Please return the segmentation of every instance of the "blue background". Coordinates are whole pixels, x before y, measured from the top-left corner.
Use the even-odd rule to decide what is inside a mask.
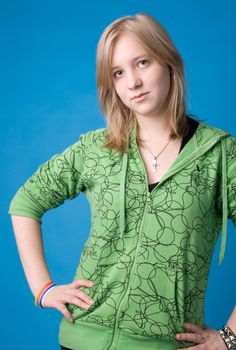
[[[119,17],[140,12],[147,12],[161,22],[170,34],[185,62],[189,93],[187,98],[188,110],[215,127],[220,127],[236,136],[234,102],[235,104],[235,72],[236,2],[232,0],[195,0],[103,1],[96,2],[60,1],[7,1],[0,3],[0,119],[1,160],[0,243],[1,289],[0,345],[2,349],[22,349],[26,350],[49,349],[58,349],[57,333],[61,315],[56,309],[41,310],[34,307],[34,300],[26,281],[17,250],[9,216],[7,213],[10,201],[16,191],[37,168],[40,164],[76,141],[81,133],[106,125],[97,102],[95,80],[95,62],[96,46],[102,32],[108,24]],[[45,214],[43,221],[43,233],[46,257],[49,268],[55,282],[61,284],[71,282],[90,228],[90,208],[83,193],[76,200],[67,202],[62,206]],[[221,235],[217,243],[212,263],[206,301],[206,323],[213,328],[221,327],[227,320],[235,304],[235,261],[236,233],[232,222],[228,220],[228,236],[225,259],[222,266],[218,267],[218,257]]]

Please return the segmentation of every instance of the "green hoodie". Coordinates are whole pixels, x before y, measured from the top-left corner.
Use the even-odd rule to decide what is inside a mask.
[[[223,259],[226,242],[227,218],[231,218],[236,225],[236,138],[224,130],[212,127],[201,121],[196,131],[154,189],[149,193],[146,170],[137,145],[135,127],[130,134],[130,152],[122,154],[101,146],[105,139],[106,128],[96,129],[80,135],[79,140],[62,153],[56,155],[43,164],[39,168],[17,192],[10,205],[9,214],[32,217],[40,222],[43,213],[62,204],[65,199],[73,199],[81,192],[85,193],[91,208],[91,229],[81,255],[74,279],[89,279],[94,283],[92,288],[83,287],[79,288],[95,299],[95,303],[87,310],[68,304],[75,322],[71,323],[63,317],[60,325],[59,336],[60,344],[73,349],[119,350],[130,349],[165,349],[169,350],[192,345],[194,343],[177,341],[175,337],[177,333],[186,332],[183,322],[191,322],[204,328],[204,299],[207,286],[209,270],[215,244],[222,227],[222,240],[220,252],[220,264]]]

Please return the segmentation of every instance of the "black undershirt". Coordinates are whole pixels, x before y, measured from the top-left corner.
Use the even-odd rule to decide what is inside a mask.
[[[199,124],[200,123],[196,120],[188,116],[188,131],[187,135],[183,137],[180,149],[178,155],[184,147],[190,139],[191,139],[195,132]],[[159,182],[157,182],[155,183],[149,184],[149,192],[151,192]]]

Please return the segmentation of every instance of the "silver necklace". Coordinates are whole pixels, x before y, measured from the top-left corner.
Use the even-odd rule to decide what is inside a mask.
[[[159,156],[165,149],[171,140],[170,138],[167,143],[159,153],[155,156],[148,146],[145,147],[150,151],[150,153],[153,155],[154,159],[152,163],[152,167],[155,174],[157,171],[157,167],[161,166],[160,165],[160,163],[157,163],[157,159]]]

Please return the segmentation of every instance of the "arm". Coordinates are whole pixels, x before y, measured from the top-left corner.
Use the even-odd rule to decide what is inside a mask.
[[[49,273],[45,259],[41,227],[40,223],[32,218],[12,215],[11,217],[18,250],[24,271],[30,288],[35,297],[37,294],[46,283],[52,280],[50,273]],[[57,286],[47,294],[44,300],[44,307],[49,307],[58,309],[69,321],[73,321],[73,318],[65,304],[72,303],[82,308],[88,309],[94,301],[92,298],[82,291],[77,288],[84,286],[90,288],[92,287],[91,281],[85,280],[76,280],[66,285]]]
[[[23,268],[30,288],[34,296],[35,296],[44,285],[52,279],[47,267],[45,259],[42,237],[41,227],[40,223],[32,218],[12,215],[12,223],[16,241],[18,250]]]
[[[68,199],[73,199],[78,196],[84,185],[83,180],[83,171],[84,159],[83,161],[84,147],[81,136],[81,139],[71,146],[64,150],[64,152],[60,154],[56,154],[47,161],[39,166],[37,170],[16,193],[10,204],[9,210],[9,214],[18,216],[31,218],[41,223],[41,219],[45,212],[62,204]]]
[[[228,216],[232,221],[235,227],[236,227],[236,160],[236,138],[231,136],[228,140],[227,147],[227,180],[228,202]],[[236,335],[236,304],[227,322],[227,324]],[[219,199],[220,200],[218,206],[219,208],[219,205],[221,209],[222,197],[222,193]]]
[[[221,350],[228,349],[226,345],[220,334],[215,330],[209,327],[203,330],[199,326],[186,322],[185,327],[195,334],[189,333],[177,333],[177,340],[183,340],[195,342],[201,344],[198,346],[192,348],[196,349],[202,349],[202,344],[205,345],[204,349],[223,349]],[[227,152],[226,151],[227,162],[227,176],[228,212],[228,218],[231,219],[236,228],[236,138],[231,136],[227,138],[226,146]],[[226,324],[230,327],[232,331],[236,334],[236,306],[235,306]],[[219,195],[217,199],[217,209],[222,217],[222,195],[221,188],[219,188]]]
[[[45,259],[41,228],[41,218],[46,211],[62,204],[67,199],[73,199],[79,194],[83,186],[83,182],[84,148],[85,146],[81,139],[77,142],[68,148],[62,153],[54,156],[46,162],[41,165],[38,169],[17,192],[11,202],[9,212],[12,216],[12,222],[17,245],[20,257],[29,286],[34,296],[38,295],[39,291],[52,279],[47,267]],[[58,285],[48,291],[43,300],[43,306],[48,307],[57,308],[67,319],[71,320],[71,316],[66,304],[73,304],[86,309],[92,301],[90,297],[78,288],[82,286],[92,287],[92,285],[87,280],[76,280],[66,285]]]

